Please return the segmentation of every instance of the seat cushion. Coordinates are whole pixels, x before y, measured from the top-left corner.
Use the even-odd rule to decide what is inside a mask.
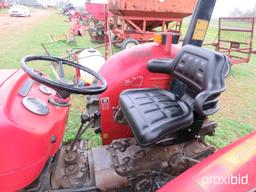
[[[180,130],[189,127],[193,122],[193,114],[191,108],[184,102],[175,100],[175,96],[171,93],[167,91],[159,89],[130,89],[121,93],[120,98],[120,105],[125,116],[138,142],[142,146],[148,146],[155,143],[160,140],[164,137],[173,133],[176,133]]]

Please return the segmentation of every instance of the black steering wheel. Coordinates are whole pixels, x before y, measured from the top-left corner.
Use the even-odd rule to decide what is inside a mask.
[[[99,94],[103,92],[107,89],[107,81],[98,73],[86,67],[74,62],[59,58],[51,56],[43,56],[31,55],[33,56],[28,56],[24,57],[21,61],[21,68],[28,74],[30,78],[55,90],[56,90],[62,98],[67,98],[71,93],[86,95],[94,95]],[[85,72],[89,74],[94,77],[97,81],[97,85],[93,84],[87,86],[83,86],[81,87],[69,81],[65,81],[65,79],[52,80],[48,78],[41,73],[29,67],[28,63],[32,61],[49,61],[53,63],[55,63],[61,66],[62,68],[62,65],[68,65]]]

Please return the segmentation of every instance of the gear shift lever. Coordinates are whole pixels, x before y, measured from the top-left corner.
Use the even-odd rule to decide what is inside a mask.
[[[72,141],[69,151],[72,151],[74,148],[75,144],[80,138],[84,132],[88,129],[91,124],[95,122],[99,117],[100,119],[101,113],[99,111],[95,111],[93,115],[91,116],[90,114],[86,113],[82,113],[81,118],[81,124],[76,135],[74,140]],[[85,127],[83,126],[86,124],[88,124]],[[84,127],[84,130],[83,128]]]

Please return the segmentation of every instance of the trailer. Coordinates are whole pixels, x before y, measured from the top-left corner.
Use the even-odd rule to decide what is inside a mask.
[[[219,17],[218,28],[218,34],[215,42],[211,43],[205,44],[205,46],[214,46],[216,51],[224,53],[229,57],[232,64],[236,64],[249,63],[251,58],[251,55],[256,53],[253,49],[253,43],[255,28],[255,18],[253,17],[221,17],[220,19]]]
[[[155,32],[173,32],[179,36],[181,33],[181,28],[182,22],[184,17],[191,15],[196,3],[196,0],[167,0],[163,1],[145,0],[131,0],[127,1],[121,0],[109,0],[108,6],[108,10],[113,14],[113,19],[109,19],[108,23],[111,27],[114,36],[113,39],[115,42],[119,42],[121,49],[125,49],[138,44],[152,40],[153,36]],[[176,38],[177,43],[179,38]]]
[[[92,15],[93,18],[99,21],[104,21],[105,19],[105,5],[107,4],[93,3],[85,3],[85,10],[91,15]]]
[[[87,2],[85,3],[85,7],[86,13],[87,11],[90,16],[89,23],[89,27],[88,32],[91,39],[91,41],[101,43],[105,42],[104,41],[104,32],[105,26],[104,28],[105,23],[106,13],[106,3],[99,3]]]

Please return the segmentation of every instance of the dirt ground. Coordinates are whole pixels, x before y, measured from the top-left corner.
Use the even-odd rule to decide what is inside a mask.
[[[0,42],[3,38],[7,38],[9,36],[13,36],[22,32],[29,30],[35,23],[40,22],[41,19],[45,17],[50,13],[46,11],[42,9],[43,10],[38,9],[36,10],[32,9],[31,12],[31,16],[29,17],[10,17],[8,13],[1,13],[0,16],[0,32],[1,30]]]

